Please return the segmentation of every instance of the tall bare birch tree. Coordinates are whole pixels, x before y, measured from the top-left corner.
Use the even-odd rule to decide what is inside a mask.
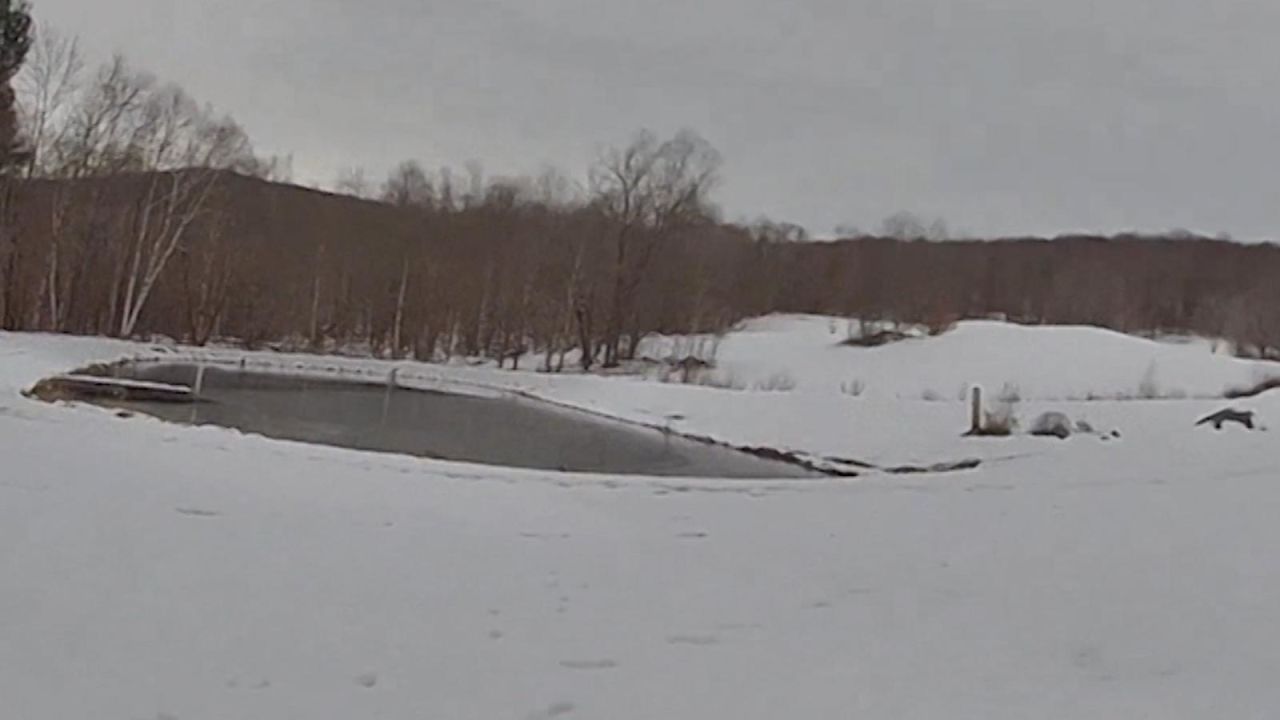
[[[247,136],[232,119],[214,116],[207,108],[201,108],[177,87],[165,87],[152,94],[144,105],[138,135],[137,153],[146,176],[145,187],[134,220],[134,235],[125,278],[119,328],[121,337],[133,334],[140,316],[158,280],[186,239],[193,223],[211,211],[211,201],[224,171],[257,167]]]

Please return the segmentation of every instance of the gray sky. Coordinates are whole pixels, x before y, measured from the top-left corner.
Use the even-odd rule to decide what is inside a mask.
[[[239,118],[264,153],[293,154],[297,180],[328,185],[343,166],[362,165],[377,177],[400,159],[414,157],[429,166],[479,160],[490,174],[532,173],[548,162],[580,175],[602,144],[621,143],[642,126],[666,133],[687,125],[705,135],[725,155],[725,181],[717,196],[730,219],[764,214],[804,224],[819,235],[844,222],[870,229],[899,208],[945,217],[952,228],[983,234],[1184,227],[1251,238],[1280,236],[1280,2],[1271,0],[574,0],[35,0],[37,17],[81,38],[97,59],[115,50]]]

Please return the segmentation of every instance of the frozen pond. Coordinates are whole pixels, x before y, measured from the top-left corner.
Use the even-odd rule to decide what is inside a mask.
[[[108,403],[178,423],[223,426],[276,438],[466,462],[559,471],[688,477],[755,478],[797,478],[817,476],[802,468],[723,447],[713,446],[524,399],[505,396],[489,397],[403,389],[390,390],[382,386],[281,376],[208,367],[205,371],[202,394],[205,402],[192,405],[133,401]],[[139,364],[118,368],[117,377],[182,385],[195,384],[196,366]]]

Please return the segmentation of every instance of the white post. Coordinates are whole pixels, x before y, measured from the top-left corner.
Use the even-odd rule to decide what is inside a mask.
[[[396,380],[398,368],[392,368],[388,376],[382,411],[382,424],[385,425],[387,420],[392,394],[397,385]]]
[[[196,376],[194,385],[192,389],[193,394],[191,406],[191,413],[189,421],[190,425],[197,425],[199,421],[200,400],[203,388],[206,366],[203,361],[200,361],[197,366]]]

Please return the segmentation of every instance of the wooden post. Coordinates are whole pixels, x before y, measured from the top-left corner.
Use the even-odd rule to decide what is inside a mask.
[[[197,398],[201,395],[203,387],[206,368],[205,364],[202,362],[198,365],[193,392]]]
[[[983,417],[982,388],[977,385],[973,385],[971,391],[971,422],[970,435],[979,435],[983,429]]]

